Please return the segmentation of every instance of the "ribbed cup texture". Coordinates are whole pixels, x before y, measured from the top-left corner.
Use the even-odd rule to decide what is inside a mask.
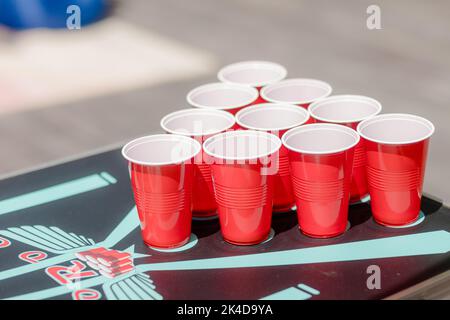
[[[231,188],[220,185],[216,183],[215,185],[215,191],[216,201],[218,205],[228,208],[239,209],[250,209],[262,207],[266,205],[267,195],[268,190],[267,185],[249,189],[239,189]]]
[[[212,177],[210,165],[204,164],[196,164],[198,171],[199,169],[200,174],[196,174],[195,176],[197,180],[201,180],[209,183],[212,182]]]
[[[353,168],[361,167],[365,166],[367,161],[366,160],[366,154],[364,146],[360,143],[355,147],[354,156]]]
[[[309,181],[293,176],[292,177],[293,187],[294,193],[297,198],[301,200],[313,202],[321,202],[325,201],[342,199],[348,190],[349,185],[344,183],[344,179],[334,180],[336,181],[324,182]]]
[[[281,176],[288,176],[290,175],[289,162],[289,158],[286,154],[286,156],[281,156],[280,154],[279,159],[279,168],[278,175]]]
[[[153,193],[142,191],[143,190],[134,189],[135,202],[139,211],[148,214],[170,214],[176,212],[180,212],[184,210],[186,206],[190,204],[190,194],[185,191],[184,189],[178,192],[174,193],[166,193],[162,194],[158,193]]]
[[[384,191],[404,191],[417,189],[420,184],[420,174],[419,169],[412,170],[401,172],[396,172],[384,171],[367,166],[367,174],[369,186],[376,189]]]

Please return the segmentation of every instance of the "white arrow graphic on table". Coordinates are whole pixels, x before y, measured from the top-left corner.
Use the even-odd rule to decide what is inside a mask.
[[[136,273],[142,273],[153,271],[198,270],[236,268],[281,266],[317,263],[366,260],[374,259],[447,253],[450,249],[450,233],[443,230],[408,235],[330,245],[310,248],[296,249],[237,256],[169,262],[136,265]],[[44,299],[70,293],[71,289],[64,287],[57,287],[9,298],[10,299]],[[87,288],[103,284],[107,281],[102,277],[96,277],[76,283],[82,288]]]
[[[13,228],[14,232],[6,230],[0,230],[0,234],[30,245],[46,250],[50,249],[51,251],[60,253],[60,255],[46,259],[34,264],[30,264],[6,270],[0,272],[0,281],[46,268],[75,258],[74,253],[83,251],[98,247],[102,247],[111,248],[131,233],[136,228],[139,226],[139,221],[136,209],[134,206],[127,215],[103,241],[96,243],[90,242],[91,239],[87,239],[90,245],[74,247],[66,249],[53,248],[48,248],[48,244],[38,243],[36,241],[30,240],[30,235],[16,233],[19,228]],[[137,253],[133,253],[134,258],[145,256]],[[52,245],[53,247],[55,244],[54,239]]]
[[[32,272],[60,263],[68,261],[74,258],[74,253],[79,252],[101,246],[111,248],[124,238],[140,225],[135,207],[134,207],[109,235],[105,240],[96,244],[92,239],[72,233],[68,233],[56,227],[49,227],[37,225],[33,226],[12,227],[5,230],[0,230],[0,234],[6,237],[59,255],[33,264],[26,265],[6,270],[0,272],[0,281]],[[0,201],[0,216],[10,214],[14,214],[22,212],[28,212],[23,210],[85,193],[117,183],[117,179],[107,172],[100,172],[37,190]],[[136,253],[132,253],[134,258],[145,256]]]

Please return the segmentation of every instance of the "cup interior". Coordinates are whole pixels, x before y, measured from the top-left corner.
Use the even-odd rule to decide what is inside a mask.
[[[357,130],[362,137],[373,142],[388,144],[406,144],[418,142],[429,138],[434,132],[434,125],[428,120],[418,116],[407,114],[383,114],[363,121],[358,125]]]
[[[265,101],[278,103],[301,104],[306,104],[325,97],[331,94],[332,90],[331,86],[327,83],[319,80],[311,79],[290,79],[288,80],[284,80],[277,83],[266,86],[261,91],[261,95]]]
[[[222,109],[224,110],[242,107],[250,104],[258,98],[258,92],[255,88],[239,85],[235,85],[223,83],[215,83],[202,86],[195,89],[188,93],[187,99],[190,105],[200,108]]]
[[[129,161],[138,164],[153,166],[167,165],[180,163],[189,160],[199,153],[201,149],[201,144],[197,141],[188,137],[175,135],[162,134],[143,137],[133,140],[125,145],[122,149],[122,155]]]
[[[315,102],[310,105],[308,109],[312,117],[318,120],[326,122],[345,123],[351,123],[358,122],[378,114],[382,108],[379,102],[371,98],[362,96],[350,95],[332,96]]]
[[[285,78],[287,74],[286,69],[282,66],[275,63],[264,61],[246,61],[229,65],[221,69],[218,74],[219,81],[230,83],[252,86],[253,87],[261,87],[271,83],[277,82]]]
[[[276,152],[281,146],[281,140],[275,135],[263,132],[250,130],[239,130],[237,131],[222,133],[214,136],[206,140],[203,145],[204,151],[209,155],[218,159],[235,160],[247,160],[260,158],[268,156]]]
[[[227,112],[219,110],[195,109],[185,109],[187,110],[182,110],[171,113],[164,117],[161,121],[161,126],[165,131],[170,133],[191,136],[202,136],[214,134],[230,129],[235,123],[234,116]]]
[[[263,104],[259,104],[248,107],[241,110],[236,114],[237,123],[242,127],[248,129],[270,131],[276,131],[288,129],[304,124],[310,118],[307,110],[294,105],[265,103]]]
[[[358,133],[354,130],[345,126],[334,124],[309,124],[301,127],[294,128],[288,131],[283,135],[282,140],[285,147],[296,152],[310,154],[329,154],[342,152],[351,148],[357,144],[360,139]]]

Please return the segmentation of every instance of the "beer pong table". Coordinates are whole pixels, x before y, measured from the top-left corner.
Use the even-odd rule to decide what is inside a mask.
[[[265,243],[241,248],[222,241],[218,220],[193,221],[190,242],[182,248],[160,251],[145,246],[140,237],[140,227],[132,195],[126,163],[117,149],[2,180],[0,186],[0,299],[74,299],[78,300],[111,299],[296,299],[381,299],[444,271],[450,267],[450,210],[431,198],[423,197],[421,220],[406,228],[389,228],[378,225],[372,220],[368,202],[350,206],[348,231],[340,237],[325,240],[311,239],[299,233],[295,212],[273,214],[271,237]]]

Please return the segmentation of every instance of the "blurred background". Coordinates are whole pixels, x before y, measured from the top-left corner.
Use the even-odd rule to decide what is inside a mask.
[[[243,60],[268,60],[280,63],[288,69],[288,77],[309,77],[327,81],[334,87],[334,94],[362,94],[378,99],[383,105],[384,112],[405,112],[424,116],[435,124],[436,132],[432,140],[424,190],[450,205],[450,128],[447,123],[450,119],[450,1],[444,0],[371,0],[229,0],[225,1],[197,0],[129,0],[101,1],[79,0],[67,1],[81,6],[81,29],[56,28],[71,15],[65,12],[66,0],[0,0],[0,57],[0,176],[5,177],[87,154],[119,146],[131,138],[159,131],[159,119],[167,113],[187,106],[185,99],[187,92],[197,85],[216,81],[216,73],[222,65]],[[370,30],[367,26],[367,8],[374,4],[381,8],[381,30]],[[54,7],[53,15],[63,15],[64,20],[52,19],[46,16],[39,3]],[[49,28],[38,28],[44,20]],[[23,16],[18,15],[17,7],[25,11]]]

